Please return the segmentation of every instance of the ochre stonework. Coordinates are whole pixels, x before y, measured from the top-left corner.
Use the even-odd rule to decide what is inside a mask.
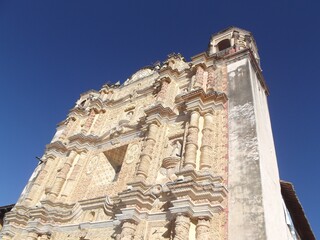
[[[264,215],[264,196],[274,194],[276,207],[281,200],[277,187],[270,191],[260,189],[266,180],[259,172],[265,166],[259,162],[264,154],[257,144],[260,138],[270,140],[268,136],[261,137],[259,127],[253,124],[258,121],[257,94],[252,90],[257,84],[262,98],[266,98],[268,90],[261,74],[259,55],[251,33],[237,28],[230,28],[211,37],[208,51],[195,55],[189,63],[179,54],[172,54],[162,63],[141,69],[121,84],[106,84],[98,91],[93,90],[83,93],[65,120],[59,124],[53,140],[48,144],[39,164],[13,210],[6,215],[4,227],[1,233],[2,239],[18,240],[22,239],[33,240],[45,239],[56,240],[78,239],[82,240],[123,239],[172,239],[176,240],[195,239],[285,239],[271,237],[267,228],[268,220]],[[276,166],[273,156],[267,160],[271,166]],[[249,185],[251,180],[259,183],[256,187]],[[227,41],[230,45],[222,46],[221,41]],[[242,170],[252,165],[250,171]],[[275,172],[274,183],[278,180]],[[243,162],[248,165],[237,166]]]

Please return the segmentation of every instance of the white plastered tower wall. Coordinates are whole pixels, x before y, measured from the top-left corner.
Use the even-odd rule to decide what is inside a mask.
[[[268,107],[267,100],[268,90],[265,84],[261,73],[257,51],[256,47],[250,33],[239,30],[240,34],[250,37],[251,50],[244,52],[233,58],[226,59],[228,75],[229,123],[229,166],[228,185],[229,195],[228,238],[231,240],[250,239],[292,239],[287,234],[287,226],[284,218],[279,176]]]

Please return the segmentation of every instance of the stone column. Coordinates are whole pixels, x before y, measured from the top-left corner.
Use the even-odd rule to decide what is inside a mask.
[[[176,217],[175,224],[175,232],[174,239],[172,240],[184,240],[189,239],[190,220],[191,219],[187,216],[183,215],[179,215]]]
[[[191,112],[189,128],[188,129],[187,140],[186,144],[185,157],[184,167],[187,168],[193,168],[193,170],[196,166],[196,158],[198,146],[198,142],[199,120],[200,115],[198,111],[195,111]]]
[[[196,228],[196,239],[199,240],[208,240],[210,236],[210,220],[206,218],[199,218],[198,221]]]
[[[27,239],[25,240],[37,240],[38,238],[38,233],[34,232],[29,232],[27,236]]]
[[[200,166],[200,170],[203,170],[211,168],[211,163],[213,158],[212,153],[212,143],[213,123],[213,114],[211,113],[206,113],[204,116],[204,124],[202,132],[202,144],[200,150],[201,148]]]
[[[49,196],[52,197],[57,197],[59,194],[67,178],[67,176],[69,172],[74,160],[77,155],[77,152],[75,151],[71,151],[68,157],[61,170],[58,174],[56,179],[51,190],[50,189]]]
[[[156,142],[157,130],[158,132],[159,126],[155,123],[151,123],[149,126],[149,127],[146,139],[144,143],[144,144],[141,156],[140,157],[140,162],[137,174],[138,177],[142,177],[144,179],[147,177],[150,165],[150,163],[152,159],[152,154],[154,146]]]
[[[36,200],[36,202],[43,192],[40,188],[43,184],[44,180],[52,168],[54,163],[54,159],[50,157],[49,157],[46,162],[42,163],[44,164],[43,169],[40,170],[38,175],[35,180],[27,197],[26,198],[26,203],[29,204],[34,200]]]
[[[133,240],[135,235],[135,232],[137,227],[137,223],[133,221],[125,221],[122,226],[122,232],[121,230],[120,240]]]

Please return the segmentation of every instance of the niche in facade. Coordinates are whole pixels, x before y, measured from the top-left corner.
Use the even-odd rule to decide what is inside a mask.
[[[127,150],[128,145],[125,145],[120,147],[106,151],[104,154],[108,160],[112,168],[111,170],[112,172],[108,174],[112,175],[113,180],[111,181],[115,181],[118,179],[121,169]]]

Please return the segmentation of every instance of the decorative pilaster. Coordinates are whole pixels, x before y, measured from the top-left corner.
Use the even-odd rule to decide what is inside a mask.
[[[88,117],[81,131],[85,134],[86,133],[89,131],[94,121],[96,113],[95,113],[94,109],[91,109]]]
[[[82,153],[79,158],[79,159],[75,165],[74,166],[71,174],[70,175],[70,176],[66,181],[65,187],[61,195],[63,200],[65,200],[68,195],[72,192],[72,188],[74,185],[75,180],[76,180],[78,175],[79,175],[82,165],[81,166],[82,159],[84,154]]]
[[[73,163],[73,162],[77,155],[77,152],[75,151],[71,151],[69,155],[69,156],[64,164],[63,168],[61,170],[58,174],[53,186],[49,193],[49,196],[57,197],[59,194],[67,178],[67,176]]]
[[[49,157],[45,163],[42,163],[46,165],[44,165],[43,169],[41,169],[38,175],[35,180],[33,185],[27,197],[26,198],[26,203],[29,204],[34,200],[38,200],[39,196],[40,195],[44,192],[39,188],[43,185],[44,180],[48,174],[52,169],[54,163],[54,159],[51,157]]]
[[[135,232],[137,227],[137,223],[133,221],[125,221],[122,226],[122,230],[121,232],[120,239],[118,240],[133,240],[134,238]]]
[[[195,77],[194,88],[203,88],[204,76],[204,72],[205,72],[202,66],[198,66],[196,72]]]
[[[195,110],[191,112],[190,121],[187,138],[185,156],[185,162],[184,164],[185,168],[195,168],[196,164],[196,158],[198,146],[198,142],[199,120],[200,116],[199,112]]]
[[[213,67],[209,67],[211,68],[208,68],[208,77],[207,86],[207,90],[214,90],[215,88],[215,75]]]
[[[199,240],[207,240],[209,239],[210,231],[210,220],[206,218],[199,218],[198,221],[196,228],[196,239]]]
[[[190,220],[191,219],[187,216],[183,215],[177,215],[175,222],[175,230],[174,240],[184,240],[189,239]]]
[[[200,170],[203,170],[211,168],[212,154],[212,142],[213,122],[213,114],[209,112],[204,115],[204,124],[202,132],[202,144],[200,150],[201,148],[200,166]]]
[[[165,100],[166,95],[170,81],[170,80],[171,79],[167,78],[163,80],[162,79],[161,85],[161,89],[158,94],[157,97],[157,101],[164,102]]]
[[[140,156],[140,164],[138,169],[137,174],[138,177],[142,177],[143,179],[147,178],[148,173],[152,156],[153,151],[156,140],[157,132],[159,128],[159,127],[155,122],[151,122],[153,123],[150,123],[147,135],[143,148],[142,153]]]

